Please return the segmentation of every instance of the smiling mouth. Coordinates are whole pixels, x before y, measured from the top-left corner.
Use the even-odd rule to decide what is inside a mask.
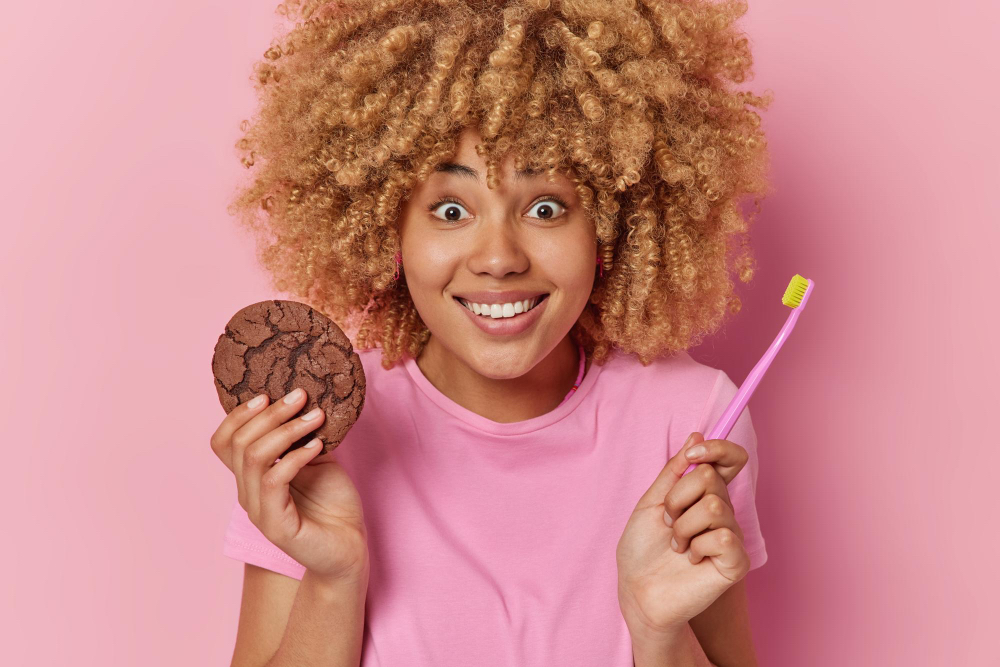
[[[458,297],[452,297],[455,301],[477,316],[493,319],[512,319],[535,308],[548,298],[550,294],[546,293],[537,297],[517,302],[502,304],[474,304]]]

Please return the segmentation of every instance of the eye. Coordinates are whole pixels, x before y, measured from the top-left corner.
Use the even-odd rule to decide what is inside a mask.
[[[545,220],[552,219],[560,216],[567,208],[564,202],[554,196],[550,196],[538,201],[532,205],[532,209],[539,208],[538,217]],[[557,206],[555,211],[551,205],[552,202]]]
[[[437,217],[446,221],[455,222],[465,219],[460,217],[462,211],[469,212],[456,200],[449,197],[438,200],[429,206],[429,210]],[[557,218],[565,212],[567,205],[560,198],[553,196],[548,196],[534,203],[530,210],[538,209],[537,215],[538,219],[547,220]]]
[[[465,211],[464,207],[456,201],[452,199],[446,198],[436,202],[429,207],[430,211],[434,213],[440,208],[444,213],[443,219],[447,221],[454,222],[461,220],[458,216],[461,214],[457,211]]]

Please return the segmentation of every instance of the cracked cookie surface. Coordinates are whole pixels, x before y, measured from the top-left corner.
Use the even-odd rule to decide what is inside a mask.
[[[360,415],[365,399],[365,377],[361,361],[344,332],[331,320],[306,304],[287,300],[266,300],[243,308],[230,319],[216,344],[212,361],[215,384],[220,401],[227,414],[240,404],[261,393],[266,393],[272,403],[299,386],[307,392],[307,403],[293,418],[303,415],[318,406],[327,414],[324,424],[296,441],[281,456],[306,444],[315,437],[321,438],[323,449],[320,456],[336,448]]]

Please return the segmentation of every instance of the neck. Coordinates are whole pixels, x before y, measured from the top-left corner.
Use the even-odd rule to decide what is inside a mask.
[[[508,379],[494,379],[482,375],[437,342],[432,335],[416,362],[422,373],[441,392],[456,403],[469,410],[495,422],[507,423],[527,420],[547,413],[559,405],[573,386],[579,372],[579,351],[575,342],[567,334],[549,354],[522,376]]]

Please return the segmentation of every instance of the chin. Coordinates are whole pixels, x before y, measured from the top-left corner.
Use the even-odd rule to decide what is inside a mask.
[[[486,354],[484,350],[470,351],[468,355],[462,355],[468,365],[481,375],[495,380],[512,379],[523,376],[533,368],[536,362],[527,356],[528,350],[519,350],[528,345],[509,344],[505,346],[496,345],[497,351],[492,354]],[[501,348],[506,346],[506,350]]]

